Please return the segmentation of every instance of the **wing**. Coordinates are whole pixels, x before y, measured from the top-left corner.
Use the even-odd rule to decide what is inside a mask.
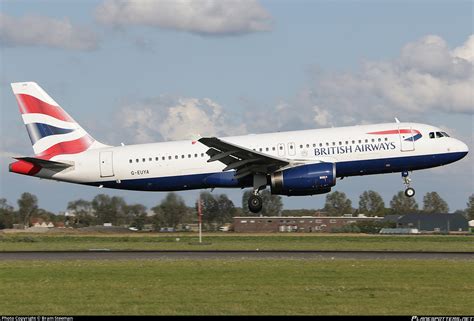
[[[254,173],[267,174],[272,173],[277,170],[290,164],[289,160],[262,153],[237,145],[224,141],[215,137],[205,137],[198,140],[198,141],[210,148],[206,153],[211,157],[207,162],[219,161],[227,166],[222,171],[236,170],[234,177],[238,179]]]

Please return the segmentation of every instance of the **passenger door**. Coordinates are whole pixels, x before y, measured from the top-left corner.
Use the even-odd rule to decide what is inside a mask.
[[[100,152],[100,173],[101,177],[109,177],[114,176],[113,163],[113,152],[109,151],[105,152]]]
[[[414,138],[415,134],[412,132],[412,128],[410,126],[409,129],[405,128],[400,128],[399,126],[398,131],[399,129],[399,134],[401,146],[401,151],[403,152],[410,151],[414,151],[415,149],[415,142]]]

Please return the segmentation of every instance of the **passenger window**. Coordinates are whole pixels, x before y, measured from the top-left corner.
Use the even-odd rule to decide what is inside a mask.
[[[188,154],[188,158],[191,158],[193,156],[190,154]]]
[[[339,145],[342,145],[342,143],[343,142],[339,141]]]
[[[175,159],[178,159],[180,157],[177,155],[175,155]]]
[[[301,150],[303,147],[303,145],[300,145]]]
[[[144,162],[147,160],[144,158],[141,160]]]
[[[311,146],[308,144],[306,144],[306,148],[309,148]]]
[[[156,157],[155,160],[158,161],[159,159],[159,157]]]
[[[181,158],[184,159],[185,157],[185,155],[181,155]]]
[[[129,161],[129,163],[132,163],[133,162],[131,158]]]
[[[194,158],[195,156],[197,159],[198,155],[199,154],[194,154]]]
[[[201,153],[201,157],[204,157],[204,153]]]
[[[162,158],[163,161],[166,159],[164,155]]]
[[[275,147],[272,147],[272,150],[275,151]]]
[[[150,156],[149,161],[152,161],[152,157],[151,158]]]
[[[172,158],[172,156],[168,156],[168,159],[171,160]]]
[[[137,164],[139,161],[139,159],[136,159]]]

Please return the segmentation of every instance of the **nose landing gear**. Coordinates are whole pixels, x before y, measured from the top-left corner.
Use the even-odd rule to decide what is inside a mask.
[[[405,171],[401,173],[401,175],[403,180],[403,184],[404,184],[406,188],[405,191],[405,195],[408,197],[413,197],[415,194],[415,190],[409,186],[412,180],[409,178],[409,174],[408,171]]]

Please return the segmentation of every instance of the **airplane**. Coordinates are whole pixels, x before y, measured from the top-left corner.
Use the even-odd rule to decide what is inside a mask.
[[[461,141],[451,137],[443,130],[434,126],[419,123],[399,122],[377,124],[224,137],[199,137],[189,140],[132,145],[110,146],[99,142],[90,135],[35,82],[20,82],[11,84],[19,106],[22,118],[33,146],[35,156],[15,157],[16,161],[9,165],[9,172],[47,179],[106,188],[145,191],[173,191],[215,188],[254,188],[248,202],[249,211],[257,213],[263,208],[260,192],[268,186],[272,194],[291,196],[316,195],[330,192],[337,179],[353,176],[401,172],[406,197],[414,197],[415,191],[411,186],[410,172],[445,165],[460,160],[468,154],[468,146]]]

